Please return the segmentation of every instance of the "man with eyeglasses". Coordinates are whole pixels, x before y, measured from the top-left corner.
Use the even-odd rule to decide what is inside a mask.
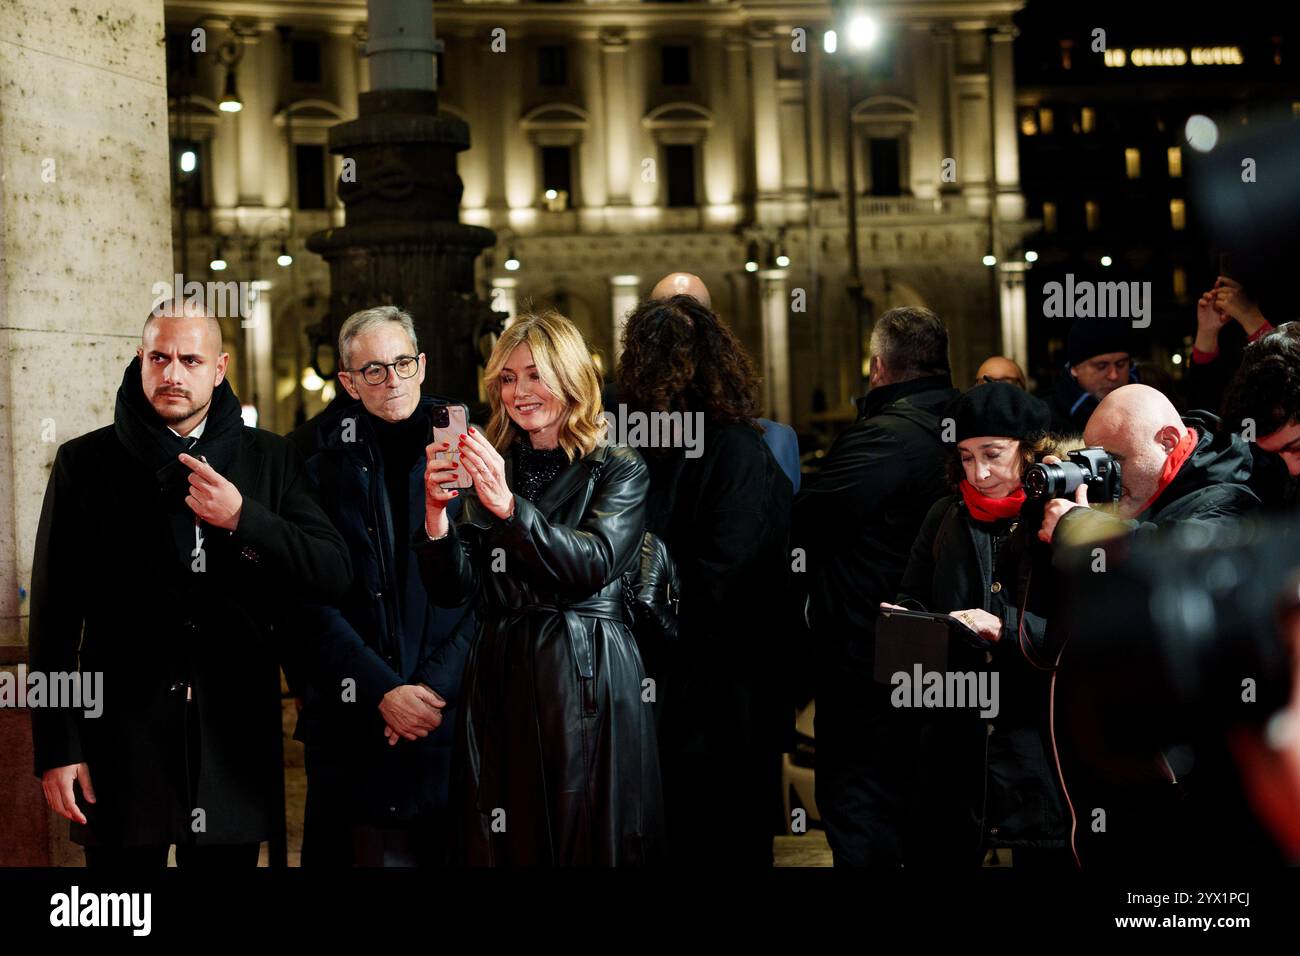
[[[431,438],[429,408],[446,401],[420,394],[427,369],[410,314],[387,305],[354,313],[339,332],[339,381],[353,401],[321,417],[311,438],[317,448],[307,468],[319,485],[324,508],[347,542],[357,572],[352,588],[337,605],[307,607],[299,636],[305,700],[297,735],[305,742],[308,790],[302,862],[304,866],[385,866],[438,865],[445,856],[445,821],[455,703],[475,621],[469,610],[432,607],[410,551],[413,530],[423,526],[425,454]]]
[[[1131,354],[1131,330],[1128,321],[1083,318],[1075,321],[1068,334],[1066,374],[1062,376],[1051,395],[1045,396],[1052,413],[1052,431],[1062,436],[1077,436],[1082,434],[1093,412],[1104,398],[1116,389],[1140,381]]]

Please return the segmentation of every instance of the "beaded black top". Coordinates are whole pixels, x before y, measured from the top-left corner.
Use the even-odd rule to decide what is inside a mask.
[[[534,504],[550,483],[569,462],[565,450],[559,447],[551,449],[534,449],[526,438],[522,437],[516,440],[514,447],[515,463],[514,472],[519,494]]]

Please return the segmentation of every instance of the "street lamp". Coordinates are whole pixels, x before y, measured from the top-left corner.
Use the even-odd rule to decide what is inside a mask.
[[[864,333],[863,324],[866,313],[858,250],[857,193],[855,159],[855,142],[852,111],[853,103],[853,85],[852,56],[841,60],[846,101],[845,130],[847,245],[849,260],[849,272],[846,290],[856,314],[860,369],[865,364]],[[853,53],[861,53],[875,44],[880,32],[878,23],[873,17],[860,10],[851,10],[845,15],[844,24],[849,50]],[[824,47],[827,53],[834,53],[838,46],[838,37],[833,30],[824,36]]]

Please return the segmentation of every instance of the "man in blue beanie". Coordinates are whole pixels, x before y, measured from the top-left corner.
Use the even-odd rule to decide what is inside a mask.
[[[1131,330],[1128,322],[1103,319],[1083,318],[1075,321],[1070,330],[1067,342],[1067,374],[1062,376],[1052,394],[1046,397],[1052,413],[1052,431],[1062,436],[1081,435],[1093,411],[1111,391],[1139,380],[1131,354]]]

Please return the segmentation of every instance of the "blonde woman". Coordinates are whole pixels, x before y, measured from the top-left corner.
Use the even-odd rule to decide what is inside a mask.
[[[632,635],[624,623],[621,575],[636,566],[644,531],[647,470],[636,450],[605,445],[598,373],[581,334],[566,318],[552,313],[521,317],[500,337],[484,374],[492,414],[485,434],[471,428],[460,439],[459,456],[474,485],[463,493],[449,488],[451,463],[426,456],[425,542],[417,544],[422,574],[436,603],[452,607],[473,599],[481,620],[463,682],[453,786],[463,861],[476,865],[642,865],[658,856],[662,839],[662,801],[651,704],[642,700],[644,669]],[[462,493],[465,499],[454,524],[447,519],[447,503]]]

